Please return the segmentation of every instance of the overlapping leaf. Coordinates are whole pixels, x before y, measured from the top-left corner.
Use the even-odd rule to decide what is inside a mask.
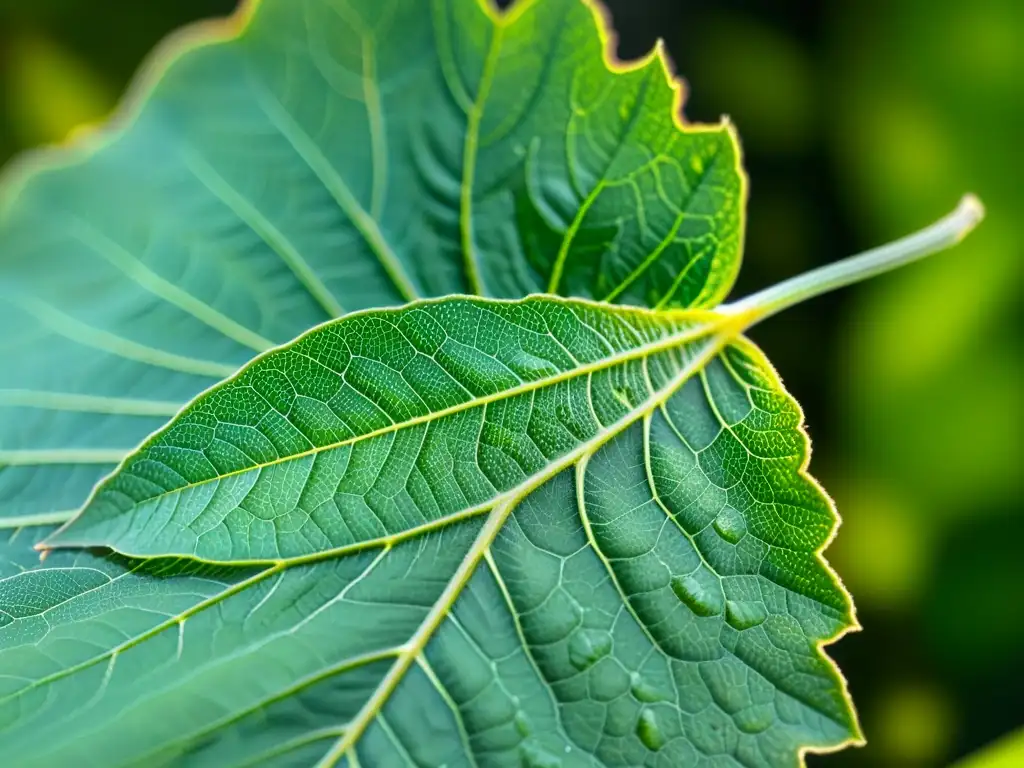
[[[832,748],[858,736],[840,678],[819,649],[853,623],[848,599],[818,556],[835,523],[827,501],[803,472],[807,452],[798,409],[729,317],[701,311],[651,312],[545,298],[507,303],[457,298],[349,315],[263,357],[188,407],[97,489],[84,513],[50,543],[111,547],[123,554],[57,548],[41,566],[28,552],[50,530],[18,527],[80,505],[97,479],[197,392],[232,372],[249,357],[344,312],[463,291],[510,298],[541,290],[651,306],[714,306],[738,269],[743,186],[727,127],[680,130],[662,60],[610,74],[588,6],[575,0],[524,1],[500,18],[475,1],[265,0],[229,42],[202,43],[172,62],[122,135],[20,184],[0,219],[0,318],[6,329],[0,387],[0,514],[12,534],[0,552],[0,740],[19,765],[672,765],[791,765],[806,748]]]
[[[540,290],[650,304],[713,305],[723,298],[738,267],[743,189],[735,144],[727,126],[679,131],[673,113],[675,93],[659,56],[628,72],[609,74],[591,10],[577,0],[521,2],[512,16],[494,19],[478,0],[357,2],[268,0],[252,10],[249,24],[216,32],[237,37],[216,45],[194,35],[187,56],[160,56],[150,70],[161,78],[114,141],[102,134],[86,148],[65,152],[60,167],[10,182],[2,215],[4,270],[0,293],[0,352],[17,362],[0,373],[0,500],[21,515],[72,509],[115,462],[190,398],[232,372],[253,355],[346,311],[391,305],[414,298],[468,292],[515,298]]]

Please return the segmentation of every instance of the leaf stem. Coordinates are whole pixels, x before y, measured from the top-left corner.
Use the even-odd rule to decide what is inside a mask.
[[[720,307],[720,312],[743,316],[748,325],[755,323],[803,301],[891,270],[957,244],[980,222],[984,215],[984,209],[979,199],[972,193],[964,196],[954,211],[925,229],[891,243],[816,269],[789,279],[737,301]]]

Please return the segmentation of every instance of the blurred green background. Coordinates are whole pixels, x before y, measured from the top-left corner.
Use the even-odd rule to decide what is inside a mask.
[[[688,119],[708,122],[728,113],[739,128],[752,181],[746,264],[737,295],[907,233],[946,213],[966,190],[978,192],[990,212],[985,224],[960,248],[869,284],[815,300],[768,322],[753,332],[805,409],[815,449],[812,471],[836,498],[845,523],[828,554],[856,598],[864,631],[847,637],[830,651],[848,677],[870,745],[808,762],[824,766],[941,766],[972,752],[1024,724],[1024,453],[1020,446],[1024,423],[1024,302],[1024,3],[1019,0],[778,0],[610,0],[622,57],[637,57],[663,36],[689,86]],[[75,128],[106,116],[144,55],[162,36],[188,20],[230,12],[233,0],[0,0],[0,162],[27,147],[64,140]],[[1024,766],[1024,734],[993,751],[991,766]]]

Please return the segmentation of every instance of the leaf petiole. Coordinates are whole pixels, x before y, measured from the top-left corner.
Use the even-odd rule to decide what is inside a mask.
[[[984,218],[984,209],[979,199],[973,194],[966,194],[954,211],[928,227],[896,241],[791,278],[733,303],[721,305],[718,311],[743,317],[744,325],[751,325],[803,301],[891,270],[957,244]]]

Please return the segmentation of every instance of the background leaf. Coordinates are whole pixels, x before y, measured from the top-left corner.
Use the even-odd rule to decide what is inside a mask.
[[[1024,731],[1017,730],[966,759],[957,763],[958,768],[1011,768],[1019,763],[1024,757]]]
[[[5,274],[0,289],[1,352],[19,362],[0,373],[0,502],[25,515],[73,509],[116,461],[190,398],[238,368],[247,359],[341,312],[395,304],[414,297],[471,291],[513,297],[550,288],[584,296],[673,305],[716,304],[726,293],[738,267],[744,185],[729,127],[679,130],[674,90],[660,53],[628,71],[609,73],[593,11],[577,0],[524,2],[509,16],[495,17],[477,0],[338,4],[266,0],[247,27],[233,22],[184,36],[190,53],[178,59],[167,46],[136,90],[146,95],[125,129],[26,167],[35,174],[10,180],[0,221]]]

